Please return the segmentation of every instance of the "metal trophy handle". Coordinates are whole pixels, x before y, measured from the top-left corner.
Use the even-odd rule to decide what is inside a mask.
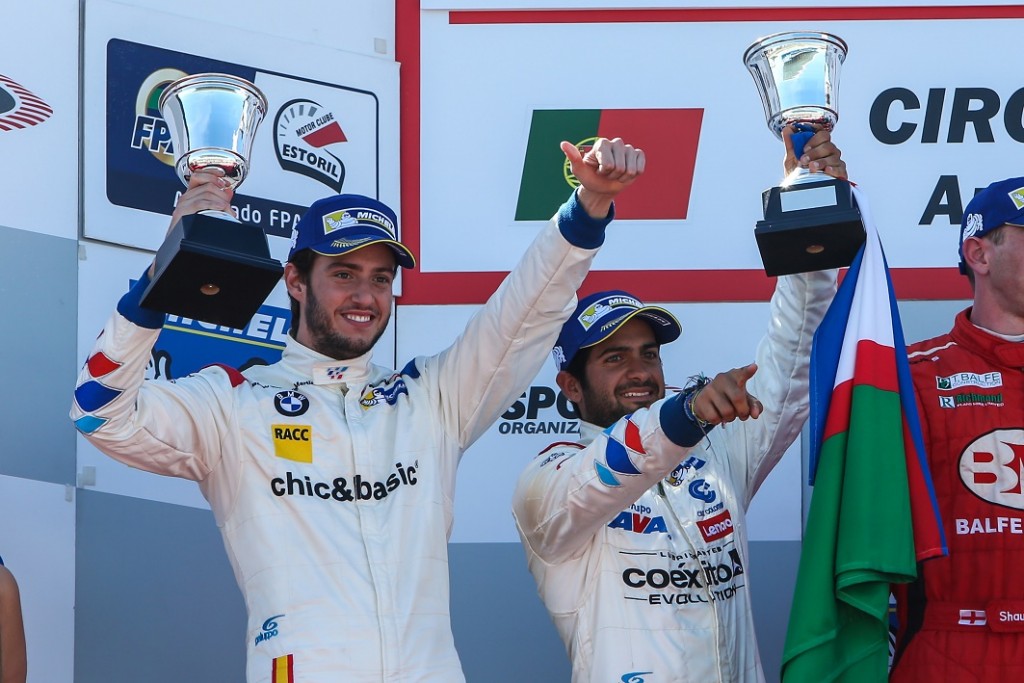
[[[764,220],[757,223],[755,234],[767,275],[778,275],[827,269],[849,265],[864,240],[864,229],[849,182],[799,168],[784,179],[781,185],[763,192]],[[743,60],[757,87],[769,130],[781,141],[784,127],[792,124],[797,130],[792,139],[796,158],[802,156],[804,146],[817,128],[832,130],[838,121],[838,90],[840,69],[848,53],[848,46],[840,37],[824,32],[799,31],[773,34],[755,41],[744,53]]]
[[[183,217],[172,229],[157,253],[154,277],[142,297],[142,304],[149,308],[204,321],[239,328],[246,325],[281,277],[283,266],[271,257],[266,235],[260,227],[241,223],[229,212],[205,211]],[[245,79],[229,74],[203,73],[184,77],[167,85],[159,99],[159,109],[168,126],[176,158],[175,171],[187,186],[193,173],[203,169],[220,168],[233,188],[239,186],[247,176],[255,132],[268,111],[267,99],[255,85]]]

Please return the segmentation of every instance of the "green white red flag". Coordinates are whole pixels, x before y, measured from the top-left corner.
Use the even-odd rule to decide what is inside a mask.
[[[945,541],[928,470],[898,309],[882,247],[863,193],[853,190],[867,230],[867,241],[855,259],[813,340],[811,360],[811,478],[814,486],[783,657],[782,683],[884,683],[888,677],[890,584],[914,581],[917,560],[945,553]]]

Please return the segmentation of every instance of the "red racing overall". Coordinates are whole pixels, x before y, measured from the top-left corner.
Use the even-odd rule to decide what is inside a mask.
[[[969,308],[958,315],[951,333],[910,346],[910,363],[921,411],[926,449],[950,554],[921,563],[918,582],[897,588],[900,628],[891,682],[953,683],[1024,680],[1024,438],[1024,343],[1003,340],[971,324]]]

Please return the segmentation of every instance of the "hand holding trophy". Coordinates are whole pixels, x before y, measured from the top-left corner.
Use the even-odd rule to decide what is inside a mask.
[[[282,265],[270,256],[266,235],[259,226],[242,223],[229,213],[220,211],[203,211],[184,217],[173,226],[156,255],[152,280],[143,295],[141,304],[148,308],[216,324],[244,328],[279,280],[283,271]],[[202,169],[219,168],[232,187],[237,187],[247,176],[254,135],[267,110],[267,99],[251,82],[232,75],[208,73],[187,76],[169,84],[160,96],[159,109],[169,128],[176,157],[175,169],[180,179],[187,185],[192,174]]]
[[[772,276],[849,266],[865,238],[863,225],[849,181],[799,168],[786,178],[781,186],[763,192],[764,219],[756,223],[755,234],[766,274]],[[837,104],[839,71],[847,53],[847,44],[835,35],[817,32],[787,32],[760,38],[746,50],[743,61],[753,77],[761,98],[769,128],[781,141],[783,128],[792,124],[798,131],[792,138],[797,160],[803,155],[803,146],[818,128],[832,129],[838,120]]]

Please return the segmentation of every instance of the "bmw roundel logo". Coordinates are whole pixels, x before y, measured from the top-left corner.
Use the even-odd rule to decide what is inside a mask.
[[[294,390],[285,390],[277,393],[274,398],[274,402],[277,412],[285,416],[291,417],[300,416],[307,412],[309,405],[309,399],[303,394]]]

